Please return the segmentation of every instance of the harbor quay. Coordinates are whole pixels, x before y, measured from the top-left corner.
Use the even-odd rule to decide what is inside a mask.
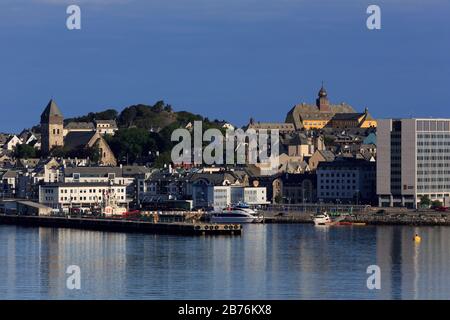
[[[328,212],[334,216],[342,216],[343,218],[341,225],[394,225],[417,226],[450,226],[450,212],[439,212],[432,210],[418,210],[402,208],[359,207],[353,212],[351,207],[336,207],[328,206]],[[278,208],[271,208],[263,213],[265,223],[313,223],[313,218],[318,210],[326,211],[323,207],[319,206],[315,207],[313,206],[303,207],[294,205],[292,209],[287,206],[283,206]]]
[[[218,221],[210,219],[214,212],[201,210],[193,211],[169,210],[157,211],[135,210],[125,212],[119,215],[98,215],[92,212],[60,213],[54,213],[45,206],[28,201],[5,201],[9,204],[15,202],[19,210],[5,210],[6,206],[0,207],[0,224],[9,224],[63,228],[71,228],[107,231],[177,234],[178,235],[242,235],[242,223],[248,223],[245,221]],[[314,219],[318,214],[325,213],[339,221],[336,225],[341,226],[388,225],[423,226],[450,226],[450,212],[427,209],[388,208],[374,207],[363,205],[341,205],[320,203],[319,204],[285,205],[268,205],[254,210],[259,218],[252,223],[287,224],[314,224]],[[238,211],[225,211],[234,216]]]
[[[157,234],[192,235],[192,236],[213,235],[241,235],[242,231],[242,225],[238,224],[217,224],[201,223],[179,222],[156,222],[137,220],[102,218],[70,217],[72,216],[63,217],[47,216],[25,216],[0,214],[0,224],[11,225],[16,225],[32,227],[66,228],[101,231],[120,232],[131,232]]]

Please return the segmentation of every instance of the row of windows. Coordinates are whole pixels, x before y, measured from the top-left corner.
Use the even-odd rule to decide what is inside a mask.
[[[81,193],[79,194],[85,193],[83,194],[90,193],[100,193],[108,191],[107,187],[102,189],[60,189],[60,193],[62,194],[75,193]],[[123,188],[121,189],[115,189],[116,192],[125,192],[125,189]],[[48,190],[52,190],[53,193],[53,190],[51,189],[45,189]]]
[[[446,163],[418,163],[417,166],[419,168],[437,168],[450,167],[450,163],[448,162],[444,162]]]
[[[335,184],[333,183],[341,184],[341,183],[345,184],[345,183],[349,184],[351,183],[356,184],[356,180],[322,180],[324,179],[320,180],[320,183],[323,184],[328,184],[330,183]]]
[[[425,149],[419,148],[417,151],[417,153],[450,153],[450,148],[446,148],[444,149],[440,148],[432,149]]]
[[[417,131],[449,131],[450,129],[450,121],[446,120],[418,120],[416,124]]]
[[[338,192],[320,192],[320,196],[323,197],[343,197],[352,198],[356,196],[356,193]]]
[[[90,196],[91,197],[79,197],[79,200],[78,197],[62,197],[61,196],[60,201],[88,201],[86,200],[93,201],[101,201],[102,199],[102,197],[100,195],[99,197],[95,196],[94,197]],[[116,198],[119,199],[124,200],[124,196],[120,196]]]
[[[450,177],[444,178],[440,177],[436,178],[432,178],[426,177],[428,178],[417,178],[418,182],[450,182]]]
[[[340,190],[356,190],[356,186],[355,185],[349,186],[333,186],[335,185],[330,186],[326,185],[328,186],[320,186],[320,189],[323,190],[335,190],[333,189]]]
[[[354,173],[341,173],[343,174],[337,173],[320,173],[319,176],[322,177],[352,177],[356,177],[356,174]]]
[[[444,190],[442,189],[450,190],[450,185],[432,185],[426,186],[422,185],[418,185],[417,188],[419,190]]]
[[[450,156],[418,156],[417,159],[418,161],[422,161],[439,160],[450,160]]]
[[[417,144],[419,146],[446,146],[450,145],[450,140],[448,141],[444,141],[440,140],[442,141],[418,141]]]
[[[430,170],[432,171],[424,170],[420,170],[416,172],[418,173],[416,174],[421,175],[449,175],[450,173],[450,171],[448,170]]]

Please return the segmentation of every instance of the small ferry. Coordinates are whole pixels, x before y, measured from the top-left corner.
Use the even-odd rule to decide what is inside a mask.
[[[210,216],[210,221],[213,223],[245,223],[262,222],[262,217],[258,215],[256,211],[252,209],[246,204],[239,203],[239,204],[232,206],[226,208],[219,212],[213,212]]]

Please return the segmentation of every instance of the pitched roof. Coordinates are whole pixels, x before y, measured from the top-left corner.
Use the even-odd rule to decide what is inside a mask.
[[[0,145],[5,144],[9,139],[10,135],[8,134],[0,133]]]
[[[71,176],[75,173],[77,173],[81,175],[81,177],[108,177],[108,174],[114,173],[116,177],[122,177],[122,169],[119,167],[84,167],[78,166],[80,167],[68,167],[64,168],[64,173],[66,177]]]
[[[15,178],[17,175],[17,171],[15,171],[9,170],[5,172],[2,177],[3,179],[10,178]]]
[[[332,119],[335,120],[357,120],[366,114],[364,113],[338,113],[334,115]]]
[[[55,101],[52,99],[51,99],[41,115],[41,122],[43,122],[44,123],[49,121],[50,117],[55,116],[63,118],[63,116]]]
[[[289,138],[282,140],[283,144],[290,145],[290,146],[295,145],[308,145],[309,143],[308,137],[303,133],[299,132],[298,132]]]
[[[86,146],[91,140],[96,133],[95,131],[86,131],[88,132],[80,131],[72,131],[74,132],[69,132],[66,136],[64,140],[64,145],[68,150],[72,150],[77,148]]]
[[[294,123],[297,129],[302,128],[301,121],[308,120],[331,120],[335,114],[346,113],[356,113],[354,109],[350,105],[343,103],[336,105],[330,104],[330,112],[319,111],[321,110],[315,105],[302,103],[294,106],[288,113],[286,118],[286,122]]]
[[[109,124],[111,128],[117,128],[117,124],[115,120],[95,120],[95,122],[97,125],[100,124]]]
[[[257,122],[253,122],[255,123],[250,123],[247,128],[251,128],[257,130],[266,129],[264,130],[276,129],[284,131],[284,130],[293,131],[296,129],[292,123],[269,123]]]
[[[74,130],[79,129],[83,129],[94,130],[95,128],[93,123],[89,122],[69,122],[65,127],[65,129]]]
[[[334,161],[335,159],[335,154],[332,152],[328,150],[320,150],[318,151],[326,161]]]
[[[237,182],[241,182],[237,176],[231,172],[223,171],[219,171],[221,172],[207,173],[202,172],[200,173],[194,173],[189,179],[193,182],[200,180],[205,180],[209,182],[210,184],[215,185],[222,185],[225,180],[229,181],[231,184],[235,184]]]

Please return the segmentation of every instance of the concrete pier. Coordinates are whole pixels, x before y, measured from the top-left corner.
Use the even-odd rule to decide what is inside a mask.
[[[0,224],[18,225],[34,227],[67,228],[102,231],[125,232],[132,232],[156,234],[204,235],[241,235],[242,231],[242,225],[238,224],[223,224],[201,223],[188,223],[184,222],[164,223],[155,223],[143,221],[116,219],[94,218],[76,218],[60,217],[38,216],[28,216],[8,215],[0,214]]]

